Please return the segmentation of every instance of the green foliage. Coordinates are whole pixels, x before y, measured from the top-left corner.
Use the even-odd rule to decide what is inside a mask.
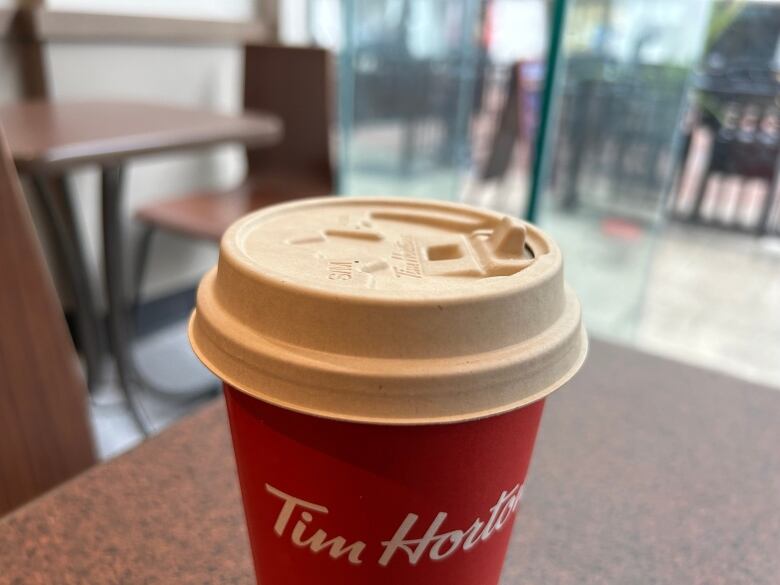
[[[745,8],[747,4],[747,0],[724,0],[715,4],[710,23],[705,46],[705,50],[710,48],[731,25],[735,21]]]

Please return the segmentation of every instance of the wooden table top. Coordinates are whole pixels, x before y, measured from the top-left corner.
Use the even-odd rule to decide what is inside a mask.
[[[597,341],[586,365],[575,381],[549,399],[524,500],[515,529],[502,585],[604,584],[735,585],[777,584],[780,564],[780,392]],[[120,458],[94,468],[65,485],[0,520],[0,583],[187,583],[252,583],[252,570],[224,409],[220,400]]]
[[[268,114],[254,114],[230,115],[172,105],[118,101],[84,101],[64,102],[32,101],[0,106],[0,121],[17,166],[23,171],[61,169],[89,163],[106,163],[120,161],[128,157],[174,150],[203,147],[228,142],[259,146],[277,141],[282,135],[281,121],[276,117]]]

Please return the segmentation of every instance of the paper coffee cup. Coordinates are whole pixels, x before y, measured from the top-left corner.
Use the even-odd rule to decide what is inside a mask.
[[[563,281],[561,253],[549,237],[532,226],[500,214],[454,204],[413,200],[329,197],[276,206],[252,214],[235,223],[223,236],[218,267],[203,278],[190,326],[190,340],[201,361],[223,380],[234,447],[258,582],[264,585],[332,584],[491,585],[497,583],[523,489],[545,397],[575,375],[588,348],[577,299]]]

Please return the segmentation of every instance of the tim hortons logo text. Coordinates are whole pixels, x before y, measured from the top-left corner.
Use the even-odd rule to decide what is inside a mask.
[[[461,551],[468,551],[488,539],[502,528],[517,510],[522,496],[522,484],[507,491],[503,491],[494,506],[489,509],[487,521],[477,517],[468,528],[446,531],[441,530],[449,514],[445,512],[438,513],[423,532],[419,516],[410,512],[389,539],[382,541],[375,552],[371,550],[370,544],[360,540],[348,541],[346,537],[340,535],[332,536],[317,526],[317,519],[330,514],[327,507],[292,496],[266,483],[266,490],[280,502],[280,507],[273,529],[278,537],[289,540],[294,546],[310,550],[314,554],[327,554],[333,559],[343,559],[353,565],[361,565],[369,556],[373,556],[379,565],[385,567],[392,562],[406,562],[416,566],[423,558],[438,561],[444,560]]]

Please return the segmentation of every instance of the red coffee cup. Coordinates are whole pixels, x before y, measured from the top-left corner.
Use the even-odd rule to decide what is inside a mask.
[[[360,199],[331,197],[272,207],[239,220],[223,237],[218,267],[203,279],[189,334],[199,358],[225,382],[225,396],[258,582],[267,585],[329,584],[496,585],[522,493],[545,398],[578,371],[587,348],[578,302],[563,281],[561,256],[555,244],[538,229],[502,215],[459,205],[399,199]]]

